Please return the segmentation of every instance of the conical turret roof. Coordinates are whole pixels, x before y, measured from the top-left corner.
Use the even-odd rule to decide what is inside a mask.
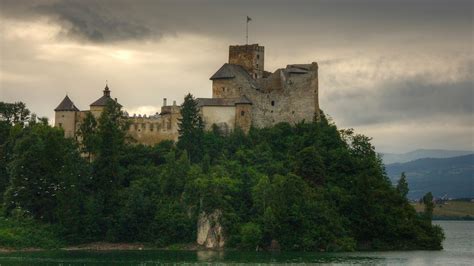
[[[54,110],[55,111],[79,111],[79,110],[74,104],[68,96],[67,94],[64,99],[62,101]]]

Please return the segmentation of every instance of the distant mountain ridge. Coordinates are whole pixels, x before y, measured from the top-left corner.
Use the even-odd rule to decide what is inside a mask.
[[[429,158],[419,159],[404,163],[396,163],[386,165],[386,171],[391,181],[395,184],[398,180],[402,172],[406,174],[410,190],[408,197],[411,199],[416,199],[421,197],[428,192],[432,192],[435,197],[441,197],[446,194],[451,198],[469,198],[474,197],[474,154],[467,155],[448,158]]]
[[[453,150],[431,149],[419,149],[410,152],[398,154],[394,153],[381,153],[383,160],[385,164],[402,163],[413,161],[418,159],[427,158],[447,158],[467,155],[474,154],[474,151],[460,150]]]

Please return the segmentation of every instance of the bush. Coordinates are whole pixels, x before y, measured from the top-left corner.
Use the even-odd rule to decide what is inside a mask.
[[[248,222],[250,223],[243,224],[240,231],[241,237],[241,247],[244,249],[254,250],[258,248],[261,243],[262,239],[262,232],[259,225],[251,222]]]

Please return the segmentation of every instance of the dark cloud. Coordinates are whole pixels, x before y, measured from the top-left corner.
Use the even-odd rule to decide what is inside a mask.
[[[146,38],[158,38],[164,34],[191,33],[237,39],[243,31],[244,19],[247,15],[252,16],[251,38],[265,41],[281,38],[281,34],[304,41],[317,34],[321,43],[335,41],[346,44],[363,41],[370,36],[389,33],[396,34],[413,31],[420,35],[429,35],[432,30],[441,31],[445,34],[452,34],[465,31],[472,22],[472,2],[464,0],[442,1],[443,0],[393,1],[365,0],[357,1],[338,0],[302,1],[279,0],[273,1],[260,1],[190,0],[186,1],[136,0],[132,1],[124,0],[40,0],[36,1],[16,0],[0,0],[3,11],[2,15],[23,19],[30,19],[41,15],[50,17],[62,26],[65,37],[84,39],[95,42],[110,42],[124,40],[140,40]]]
[[[417,76],[378,84],[376,88],[365,90],[354,89],[346,91],[334,91],[328,90],[326,98],[332,114],[342,120],[345,125],[353,127],[378,124],[411,122],[415,121],[424,122],[434,122],[439,119],[445,121],[450,120],[454,123],[474,124],[473,116],[474,94],[474,78],[452,81],[434,82],[423,76]],[[465,68],[472,73],[472,62],[467,64]]]
[[[146,26],[138,23],[127,17],[115,17],[106,6],[101,5],[87,1],[75,1],[69,0],[55,3],[48,5],[41,5],[36,8],[43,14],[49,15],[61,25],[63,30],[62,32],[66,37],[83,39],[94,42],[110,42],[131,39],[138,40],[150,37],[152,34],[152,30]],[[157,37],[156,32],[153,36]]]

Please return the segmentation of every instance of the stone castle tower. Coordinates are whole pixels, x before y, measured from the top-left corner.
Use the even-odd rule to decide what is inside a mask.
[[[318,65],[314,62],[310,64],[290,64],[271,73],[264,70],[264,47],[257,44],[229,46],[229,60],[211,77],[212,83],[212,99],[206,99],[198,98],[203,114],[203,118],[207,125],[211,125],[219,120],[225,120],[228,128],[240,127],[246,131],[252,126],[259,127],[267,127],[282,122],[296,123],[302,121],[310,122],[319,118],[318,77]],[[223,114],[228,114],[227,118],[223,119]],[[228,109],[234,107],[235,113]],[[236,122],[231,123],[232,119]]]
[[[318,119],[320,114],[318,92],[318,64],[314,62],[309,64],[290,64],[271,73],[264,70],[264,47],[257,44],[235,45],[229,47],[229,60],[211,76],[212,86],[212,98],[197,98],[199,110],[207,131],[215,124],[224,134],[239,128],[246,132],[252,127],[267,127],[282,122],[294,124],[302,121],[311,122]],[[165,98],[160,112],[150,116],[142,115],[127,116],[131,123],[128,134],[139,143],[152,145],[164,140],[178,140],[178,123],[180,116],[180,107],[175,102],[168,106]],[[67,95],[55,110],[55,125],[64,129],[65,137],[74,137],[87,112],[91,112],[96,118],[100,115],[108,101],[112,101],[110,88],[106,85],[103,91],[103,96],[91,104],[89,110],[80,111]]]

